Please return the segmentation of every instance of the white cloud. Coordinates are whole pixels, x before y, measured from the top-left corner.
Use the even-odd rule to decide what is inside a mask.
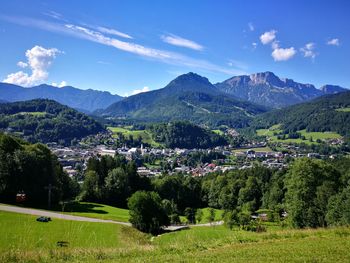
[[[239,75],[246,74],[248,73],[239,69],[223,67],[223,66],[211,63],[210,61],[197,59],[179,53],[162,50],[144,46],[135,43],[122,41],[105,35],[100,32],[76,25],[71,24],[55,23],[44,20],[22,17],[8,16],[0,15],[0,20],[2,20],[23,26],[37,28],[51,32],[55,32],[82,39],[99,43],[106,46],[110,46],[123,51],[135,54],[142,57],[162,62],[167,64],[190,67],[191,69],[202,70],[210,72],[217,72],[229,75]]]
[[[129,39],[133,39],[134,38],[129,35],[125,33],[118,31],[114,29],[104,27],[98,26],[100,27],[96,27],[96,30],[100,31],[100,32],[108,34],[117,36]]]
[[[333,38],[335,39],[330,39],[332,40],[327,41],[327,45],[339,46],[340,44],[340,42],[338,38]]]
[[[277,49],[281,46],[279,46],[279,41],[276,40],[272,42],[271,46],[273,50]]]
[[[311,42],[309,43],[307,43],[304,47],[300,48],[300,51],[304,53],[304,57],[309,57],[313,59],[316,57],[316,54],[314,50],[315,48],[315,44]]]
[[[137,94],[146,92],[150,91],[149,87],[146,86],[141,89],[137,89],[132,91],[131,95],[136,95]]]
[[[22,68],[25,68],[29,65],[27,63],[20,61],[17,63],[17,67],[18,66]]]
[[[161,38],[163,41],[167,43],[172,45],[184,47],[196,50],[202,50],[204,49],[203,46],[191,40],[186,39],[172,34],[168,35],[162,35]]]
[[[26,65],[30,67],[31,71],[30,75],[22,71],[10,74],[2,81],[5,82],[20,85],[28,87],[36,84],[47,79],[49,73],[47,71],[50,66],[58,53],[63,53],[55,48],[51,48],[47,49],[40,46],[35,46],[31,49],[27,50],[25,54],[27,58],[27,62],[19,62],[18,65],[22,67]]]
[[[256,49],[258,44],[255,42],[253,42],[252,45],[252,49],[255,50]]]
[[[276,37],[276,35],[277,31],[275,30],[271,30],[267,32],[266,32],[260,36],[260,39],[261,43],[265,45],[268,44],[273,41]]]
[[[291,48],[278,48],[273,50],[272,54],[271,54],[275,61],[286,61],[290,59],[296,54],[296,49],[295,51],[294,47],[289,47]]]
[[[252,22],[249,22],[248,25],[250,31],[254,31],[255,29],[255,28]]]
[[[52,86],[59,87],[59,88],[67,86],[67,82],[65,81],[61,81],[60,83],[56,83],[56,82],[51,83]]]
[[[238,69],[247,70],[248,68],[248,66],[243,62],[237,60],[231,59],[229,59],[227,65],[231,67],[240,68]]]

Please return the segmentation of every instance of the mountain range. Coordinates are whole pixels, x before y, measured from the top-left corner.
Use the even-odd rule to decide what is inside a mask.
[[[51,99],[85,113],[92,113],[96,115],[120,118],[130,118],[145,121],[189,120],[197,123],[218,124],[229,124],[235,126],[244,126],[247,120],[252,116],[272,108],[280,108],[308,101],[323,95],[339,93],[348,90],[339,86],[331,85],[324,85],[318,90],[314,85],[299,83],[287,78],[280,78],[271,72],[262,72],[249,75],[236,76],[214,85],[206,78],[193,73],[184,74],[173,80],[164,88],[134,95],[126,98],[104,91],[90,90],[83,90],[68,86],[60,88],[44,84],[30,88],[25,88],[12,84],[0,83],[0,101],[14,102],[40,98]]]
[[[37,86],[29,88],[25,88],[20,86],[15,85],[6,83],[0,83],[0,100],[11,102],[20,101],[43,98],[44,99],[51,99],[68,106],[74,108],[78,110],[86,113],[91,112],[95,110],[107,107],[113,103],[118,101],[122,99],[122,97],[117,95],[112,95],[111,93],[104,91],[90,90],[92,89],[84,90],[79,89],[69,86],[59,88],[49,85],[44,84]]]
[[[317,90],[313,84],[304,84],[296,82],[294,80],[285,78],[285,79],[277,77],[273,72],[263,72],[254,74],[233,77],[215,85],[220,90],[235,97],[258,104],[274,108],[280,108],[291,105],[307,101],[323,95],[336,93],[346,91],[348,90],[339,86],[331,85],[326,85]]]
[[[111,116],[117,118],[125,118],[149,122],[169,121],[180,120],[187,120],[198,124],[202,124],[212,126],[228,125],[237,128],[246,126],[252,116],[267,111],[267,107],[256,105],[250,102],[240,100],[232,96],[221,91],[209,82],[207,78],[198,75],[194,73],[189,73],[180,76],[173,80],[165,88],[131,96],[113,104],[104,110],[95,112],[96,114],[104,116]]]

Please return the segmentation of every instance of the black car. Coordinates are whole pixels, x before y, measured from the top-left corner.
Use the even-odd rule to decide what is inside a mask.
[[[51,221],[51,218],[50,217],[40,216],[42,217],[38,217],[36,220],[36,221],[41,222],[47,222]]]

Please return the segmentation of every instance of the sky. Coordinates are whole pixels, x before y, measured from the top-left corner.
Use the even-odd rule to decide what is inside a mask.
[[[51,84],[60,87],[69,85],[77,88],[103,90],[124,96],[161,88],[179,75],[189,72],[194,72],[206,77],[213,83],[220,82],[234,76],[267,71],[273,71],[278,77],[289,78],[302,83],[310,83],[318,87],[325,84],[332,84],[350,88],[350,1],[344,0],[275,1],[191,0],[163,1],[159,0],[91,1],[80,0],[40,1],[13,0],[0,2],[0,81],[16,84],[29,87],[43,83]]]

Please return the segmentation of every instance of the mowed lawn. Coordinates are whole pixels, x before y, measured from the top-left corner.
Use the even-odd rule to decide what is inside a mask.
[[[135,139],[139,138],[140,137],[141,138],[143,143],[145,143],[149,144],[153,147],[161,147],[161,144],[154,141],[151,134],[146,130],[131,130],[130,127],[126,126],[127,127],[107,127],[108,129],[112,131],[112,133],[116,135],[118,133],[120,133],[129,138],[131,136]]]
[[[54,219],[48,223],[38,223],[35,216],[4,212],[0,212],[0,262],[350,262],[350,228],[337,228],[309,230],[281,230],[269,229],[263,233],[256,233],[239,230],[229,230],[223,226],[205,227],[196,227],[178,232],[168,233],[155,237],[144,234],[130,227],[101,223],[92,223]],[[57,241],[68,241],[68,248],[57,247]]]

